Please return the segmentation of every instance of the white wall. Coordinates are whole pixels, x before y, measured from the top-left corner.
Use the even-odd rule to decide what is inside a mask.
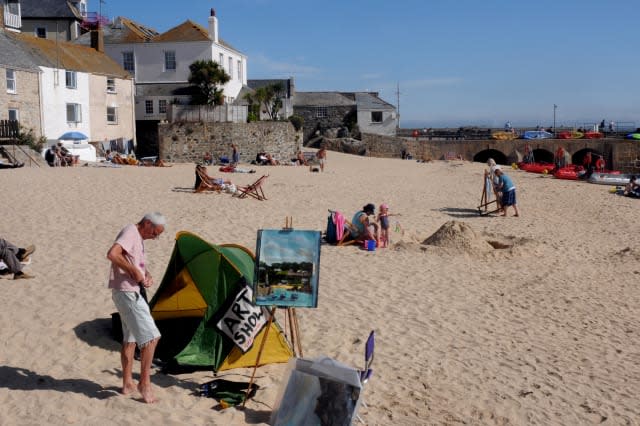
[[[64,133],[68,131],[79,131],[85,134],[91,141],[90,122],[89,93],[89,76],[87,73],[77,72],[76,89],[72,89],[66,88],[65,81],[65,69],[58,69],[58,83],[56,86],[54,77],[56,70],[46,67],[39,67],[42,71],[41,78],[41,101],[43,124],[43,135],[48,139],[56,139]],[[81,123],[67,123],[66,112],[66,103],[76,103],[81,105],[82,111]]]
[[[382,123],[371,122],[371,114],[373,110],[364,110],[358,109],[357,116],[358,125],[361,132],[382,135],[396,135],[396,115],[395,111],[387,110],[382,111]]]

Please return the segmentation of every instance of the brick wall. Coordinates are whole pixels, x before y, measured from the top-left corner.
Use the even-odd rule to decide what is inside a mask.
[[[160,158],[173,162],[200,162],[205,152],[210,152],[216,159],[222,156],[231,157],[231,143],[237,144],[241,162],[247,163],[255,159],[257,153],[262,151],[270,153],[278,160],[287,161],[295,157],[296,152],[302,147],[302,132],[296,132],[292,124],[288,122],[261,121],[249,123],[162,123],[158,125],[159,147]]]

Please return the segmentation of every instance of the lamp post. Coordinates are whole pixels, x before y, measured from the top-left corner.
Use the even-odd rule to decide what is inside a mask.
[[[553,128],[554,138],[556,134],[556,112],[557,106],[555,103],[553,106]]]

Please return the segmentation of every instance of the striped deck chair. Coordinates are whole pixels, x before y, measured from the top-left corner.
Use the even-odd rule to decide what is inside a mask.
[[[258,200],[262,201],[267,199],[263,192],[262,185],[269,175],[263,175],[257,180],[253,183],[247,186],[237,186],[237,192],[233,195],[239,198],[247,198],[247,196],[252,197]]]

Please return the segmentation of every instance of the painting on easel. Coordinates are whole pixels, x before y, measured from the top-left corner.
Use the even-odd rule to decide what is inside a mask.
[[[317,307],[319,275],[320,247],[321,236],[319,231],[305,230],[283,229],[279,230],[259,230],[257,238],[256,259],[256,267],[253,286],[254,301],[257,306],[293,307]]]

